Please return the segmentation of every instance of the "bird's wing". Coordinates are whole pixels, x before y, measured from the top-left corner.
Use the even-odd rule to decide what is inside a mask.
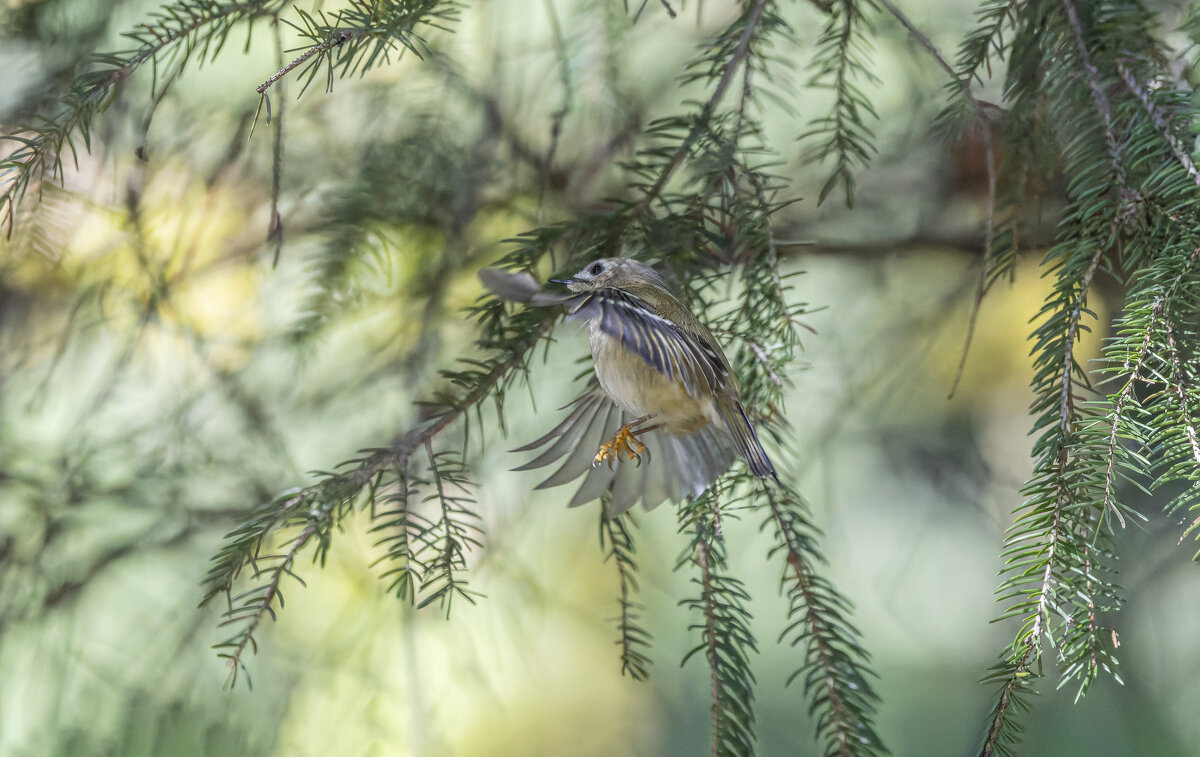
[[[671,321],[658,315],[649,303],[633,294],[615,288],[601,288],[577,294],[565,303],[571,316],[595,321],[606,334],[618,341],[668,378],[681,381],[692,396],[714,394],[730,385],[731,377],[728,365],[716,347],[701,336],[687,332]]]
[[[686,331],[674,322],[659,315],[646,300],[620,289],[602,288],[575,293],[555,293],[543,291],[540,284],[527,272],[509,272],[486,268],[478,273],[485,286],[501,299],[538,306],[564,305],[572,318],[582,318],[598,322],[601,329],[669,378],[680,381],[692,396],[715,394],[734,385],[729,365],[710,335]]]
[[[570,293],[558,293],[544,291],[541,285],[528,271],[512,272],[491,268],[483,268],[478,273],[480,280],[490,291],[502,300],[545,307],[562,304],[572,299],[574,295]]]
[[[606,465],[593,467],[592,462],[599,447],[616,429],[629,420],[593,378],[584,393],[567,407],[570,411],[562,421],[544,436],[513,451],[520,452],[539,450],[538,455],[515,470],[528,470],[557,465],[549,477],[535,488],[549,488],[582,479],[569,505],[573,507],[589,503],[609,492],[608,515],[617,515],[640,503],[651,509],[665,501],[679,502],[689,496],[697,496],[732,463],[734,452],[730,440],[710,427],[699,433],[679,436],[652,431],[637,436],[648,448],[650,460],[641,465],[623,461],[612,470]]]

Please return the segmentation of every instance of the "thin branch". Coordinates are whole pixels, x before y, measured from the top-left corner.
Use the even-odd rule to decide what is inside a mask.
[[[1124,64],[1118,63],[1117,70],[1119,75],[1129,89],[1138,99],[1167,143],[1176,159],[1183,167],[1193,182],[1200,186],[1200,173],[1188,153],[1174,133],[1169,124],[1150,99],[1144,87],[1140,85]]]
[[[1200,437],[1197,433],[1196,426],[1188,407],[1187,389],[1192,384],[1184,374],[1179,359],[1179,354],[1174,334],[1170,321],[1165,321],[1166,342],[1168,349],[1172,371],[1172,388],[1177,397],[1179,404],[1180,419],[1197,465],[1200,465]]]
[[[240,640],[233,650],[227,654],[232,669],[231,674],[236,675],[237,668],[247,647],[252,644],[255,631],[265,616],[272,613],[271,606],[278,594],[283,575],[292,575],[291,568],[296,556],[318,530],[318,524],[314,523],[304,528],[293,541],[279,565],[270,569],[273,574],[262,596],[258,601],[259,608],[249,616],[249,621],[239,634]],[[226,622],[238,622],[246,620],[246,616],[236,615]]]
[[[283,157],[285,98],[281,83],[272,150],[272,175],[270,213],[270,226],[268,230],[268,240],[273,241],[275,246],[271,268],[276,268],[280,259],[283,243],[283,227],[279,209],[279,204],[282,188],[282,167]],[[278,18],[275,18],[273,28],[277,59],[282,60],[282,43]]]
[[[875,0],[881,5],[899,21],[908,31],[912,37],[932,55],[941,68],[957,82],[961,84],[965,92],[972,102],[976,102],[970,91],[969,85],[959,80],[958,74],[939,49],[924,33],[920,31],[902,11],[889,0]]]
[[[555,6],[555,0],[544,0],[559,61],[558,67],[563,90],[561,105],[551,116],[550,143],[548,147],[542,168],[539,185],[538,204],[538,219],[540,224],[544,210],[545,197],[549,188],[564,121],[570,110],[573,94],[572,80],[570,74],[567,44]]]
[[[650,188],[635,207],[645,206],[657,198],[670,178],[682,163],[698,135],[700,127],[707,124],[731,83],[737,70],[748,54],[753,36],[770,0],[757,0],[751,10],[742,34],[732,56],[725,66],[718,84],[702,109],[698,121],[674,153],[656,182]]]
[[[1114,217],[1111,232],[1107,242],[1098,246],[1083,277],[1079,280],[1079,292],[1075,303],[1069,315],[1063,350],[1060,399],[1059,408],[1059,425],[1066,444],[1066,437],[1070,432],[1070,424],[1074,417],[1073,379],[1072,372],[1075,365],[1074,352],[1079,329],[1079,325],[1091,282],[1105,252],[1113,242],[1120,227],[1121,217]]]
[[[258,94],[265,96],[267,90],[278,81],[314,55],[327,52],[342,45],[346,42],[375,34],[377,30],[369,29],[356,30],[350,29],[344,29],[337,34],[322,42],[312,45],[306,51],[279,70],[255,89]]]
[[[1017,689],[1026,681],[1027,671],[1034,653],[1036,642],[1028,639],[1025,643],[1026,651],[1013,669],[1013,675],[1008,677],[992,714],[992,718],[987,735],[980,751],[980,757],[993,757],[1001,739],[1004,722],[1014,702],[1014,696]]]
[[[984,258],[958,366],[947,399],[953,398],[961,380],[975,331],[983,297],[986,291],[994,238],[994,220],[996,200],[996,176],[995,153],[990,120],[984,115],[986,110],[997,107],[977,98],[971,88],[969,79],[962,79],[937,46],[890,0],[878,0],[907,30],[912,37],[932,56],[937,63],[959,86],[965,98],[971,103],[982,129],[986,153],[987,189],[986,222],[984,240]]]
[[[1117,507],[1114,494],[1116,471],[1117,450],[1119,445],[1118,434],[1126,405],[1133,395],[1133,391],[1150,352],[1151,340],[1156,322],[1161,315],[1164,304],[1163,298],[1157,298],[1151,312],[1137,359],[1126,382],[1119,392],[1110,415],[1110,429],[1106,457],[1106,468],[1104,492],[1104,511],[1111,509],[1115,513],[1122,528],[1126,527],[1123,515]]]
[[[705,627],[704,638],[710,674],[710,693],[712,701],[711,716],[713,757],[719,757],[721,741],[720,734],[722,713],[721,690],[722,684],[719,672],[716,641],[716,621],[713,600],[713,588],[710,567],[710,549],[701,524],[697,525],[696,561],[701,570],[702,599],[704,606]]]
[[[990,128],[984,123],[983,136],[985,144],[987,183],[986,222],[985,229],[984,254],[979,277],[970,314],[963,346],[953,382],[947,399],[952,399],[960,383],[976,328],[978,317],[986,290],[994,243],[995,226],[994,221],[997,185],[994,145]]]
[[[786,547],[786,561],[794,576],[796,590],[804,603],[804,622],[808,628],[807,640],[815,649],[825,688],[822,697],[828,701],[831,720],[834,725],[837,753],[843,757],[853,757],[851,718],[837,686],[839,673],[835,660],[836,654],[826,640],[832,633],[815,609],[818,602],[812,591],[808,568],[800,546],[793,541],[792,529],[788,527],[778,502],[772,497],[768,497],[772,517]]]
[[[1114,132],[1112,111],[1106,91],[1100,80],[1100,74],[1092,60],[1085,41],[1085,35],[1072,0],[1062,0],[1074,37],[1080,61],[1085,70],[1088,83],[1098,113],[1103,121],[1105,136],[1116,175],[1116,183],[1123,190],[1127,188],[1127,179],[1125,169],[1120,157],[1120,149]]]

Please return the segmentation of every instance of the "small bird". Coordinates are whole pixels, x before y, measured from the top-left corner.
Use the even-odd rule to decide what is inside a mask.
[[[710,330],[673,295],[660,275],[649,265],[627,258],[604,258],[592,261],[570,279],[550,281],[565,285],[570,293],[545,292],[528,273],[512,274],[487,268],[479,273],[486,286],[504,299],[542,306],[562,304],[571,318],[587,320],[596,379],[573,405],[571,414],[550,433],[517,451],[526,451],[551,444],[542,455],[517,470],[541,467],[566,456],[563,466],[538,488],[559,485],[585,474],[585,482],[571,504],[579,505],[610,491],[609,514],[618,514],[642,500],[646,507],[698,495],[740,455],[757,477],[778,478],[745,412],[730,365]],[[612,426],[620,418],[619,428],[591,454],[584,442]],[[639,482],[621,462],[644,462],[647,469]]]

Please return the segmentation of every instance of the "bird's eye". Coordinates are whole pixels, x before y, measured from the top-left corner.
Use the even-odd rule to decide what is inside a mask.
[[[589,273],[594,276],[599,275],[604,269],[603,265],[599,263],[595,263],[589,270]]]

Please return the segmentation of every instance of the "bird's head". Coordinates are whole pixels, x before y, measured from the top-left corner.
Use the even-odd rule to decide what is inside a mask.
[[[651,267],[638,261],[627,258],[602,258],[590,262],[570,279],[552,281],[566,285],[573,292],[583,292],[606,287],[635,292],[640,289],[651,287],[665,291],[669,289],[659,274]]]

